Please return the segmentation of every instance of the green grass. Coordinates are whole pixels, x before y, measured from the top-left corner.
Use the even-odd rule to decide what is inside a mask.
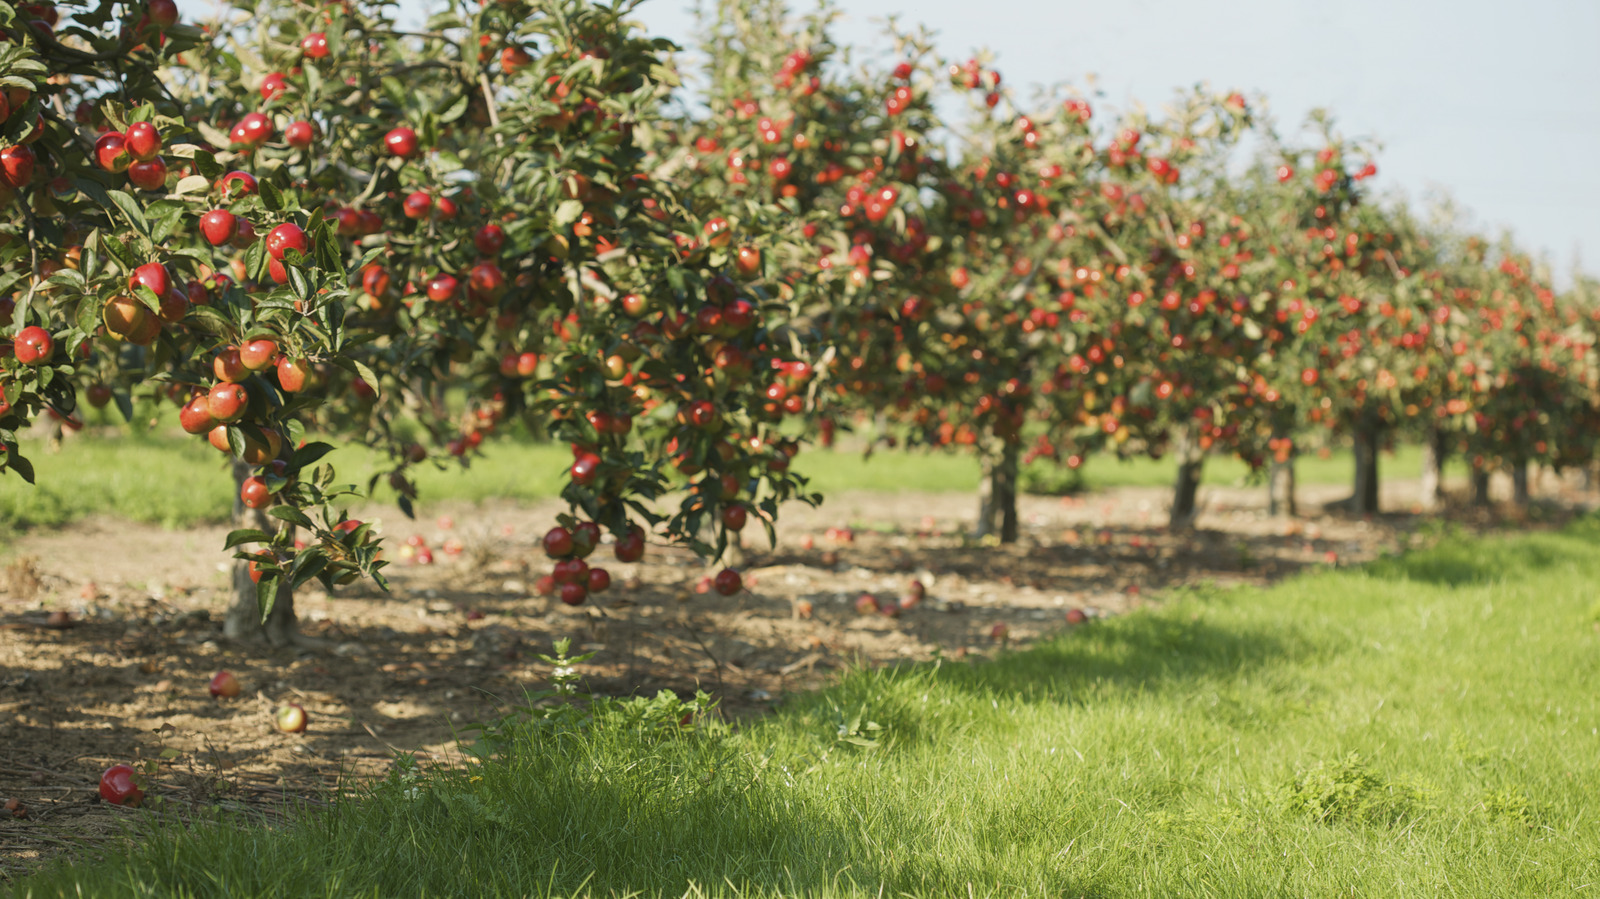
[[[93,437],[67,441],[59,453],[48,453],[40,442],[26,442],[24,449],[35,462],[38,486],[30,486],[13,476],[0,476],[0,531],[65,525],[91,514],[108,514],[132,521],[173,528],[226,520],[231,510],[231,482],[222,458],[200,440],[138,434],[120,437]],[[559,445],[494,441],[467,469],[420,467],[417,479],[423,505],[438,501],[537,500],[558,495],[571,454]],[[811,450],[801,454],[795,466],[824,495],[849,490],[964,492],[977,489],[980,467],[972,456],[933,452],[879,452],[866,459],[858,452]],[[1177,470],[1171,461],[1092,459],[1083,468],[1086,487],[1169,486]],[[1298,463],[1301,484],[1342,483],[1351,480],[1351,456],[1339,451],[1326,460],[1310,454]],[[381,460],[362,447],[345,447],[327,458],[340,471],[340,482],[365,485]],[[1383,460],[1383,474],[1389,477],[1415,477],[1420,471],[1420,452],[1414,447],[1403,447]],[[1213,485],[1244,483],[1249,471],[1235,459],[1210,459],[1204,481]],[[386,486],[380,484],[377,499],[393,499]],[[1041,470],[1054,466],[1041,460],[1032,466]]]
[[[1203,590],[988,661],[858,672],[821,694],[800,696],[747,727],[680,734],[629,725],[614,713],[584,732],[523,728],[502,760],[410,783],[388,782],[367,798],[282,828],[152,826],[125,854],[18,883],[18,896],[289,896],[752,895],[969,896],[1570,896],[1600,881],[1600,648],[1593,585],[1600,576],[1600,524],[1589,520],[1561,532],[1479,540],[1448,539],[1435,548],[1353,570],[1318,572],[1269,589]],[[840,723],[857,717],[876,749],[840,741]]]

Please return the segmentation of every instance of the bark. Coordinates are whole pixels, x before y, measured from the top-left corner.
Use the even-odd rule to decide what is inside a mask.
[[[1294,517],[1297,512],[1295,501],[1296,477],[1295,463],[1297,452],[1292,446],[1286,461],[1280,462],[1275,459],[1271,462],[1269,472],[1269,515]],[[1289,436],[1280,432],[1275,432],[1274,437]]]
[[[1480,466],[1475,466],[1472,473],[1472,505],[1479,507],[1486,507],[1490,505],[1489,487],[1490,483],[1490,473],[1487,469]]]
[[[1282,462],[1272,461],[1269,477],[1269,515],[1293,517],[1297,514],[1295,499],[1296,479],[1295,454],[1291,454],[1287,461]]]
[[[1379,513],[1379,449],[1380,431],[1375,425],[1367,423],[1358,427],[1354,435],[1355,465],[1354,490],[1350,502],[1350,509],[1353,513],[1362,515]]]
[[[1511,467],[1511,473],[1513,485],[1513,504],[1519,507],[1525,507],[1529,505],[1531,496],[1529,486],[1528,465],[1527,461],[1514,461]]]
[[[997,535],[1002,543],[1015,543],[1019,535],[1019,523],[1017,509],[1017,488],[1019,468],[1020,447],[1015,441],[1007,441],[998,457],[986,455],[983,460],[983,474],[979,489],[979,509],[975,536],[981,538],[992,534]]]
[[[1424,443],[1422,465],[1420,505],[1424,511],[1434,511],[1439,508],[1443,496],[1442,485],[1442,470],[1447,453],[1446,439],[1442,431],[1434,430]]]
[[[285,646],[297,642],[299,638],[291,585],[286,580],[281,582],[271,610],[264,623],[261,618],[256,585],[250,579],[248,562],[236,559],[233,563],[232,577],[234,598],[224,622],[224,635],[233,640],[263,640],[272,646]],[[238,498],[239,488],[252,471],[252,467],[235,459],[233,466],[235,489],[233,528],[252,528],[272,532],[275,528],[263,511],[246,509]]]
[[[1197,494],[1204,463],[1204,452],[1200,449],[1192,429],[1185,428],[1179,432],[1176,455],[1179,465],[1168,529],[1179,530],[1192,527],[1198,514]]]

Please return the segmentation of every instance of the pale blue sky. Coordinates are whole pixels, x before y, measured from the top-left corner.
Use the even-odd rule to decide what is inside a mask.
[[[1338,3],[1273,0],[1099,0],[1091,3],[1018,0],[848,0],[839,38],[851,44],[874,42],[882,29],[872,21],[893,14],[936,30],[941,51],[950,56],[986,47],[998,54],[998,68],[1015,87],[1070,81],[1080,85],[1093,72],[1106,106],[1125,108],[1136,100],[1157,107],[1178,87],[1204,81],[1216,87],[1265,92],[1281,128],[1291,130],[1317,105],[1333,109],[1344,133],[1380,141],[1378,188],[1418,198],[1434,186],[1448,191],[1482,231],[1510,228],[1525,248],[1548,255],[1562,284],[1577,255],[1588,273],[1600,275],[1600,0],[1531,0],[1516,4],[1475,0],[1343,0]],[[651,29],[686,44],[693,25],[692,0],[647,0],[639,15]]]

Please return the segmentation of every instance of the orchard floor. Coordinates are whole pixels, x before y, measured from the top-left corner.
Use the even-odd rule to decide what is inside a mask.
[[[706,570],[689,554],[652,547],[642,565],[610,565],[615,585],[595,603],[573,609],[534,594],[532,584],[549,567],[534,542],[552,523],[555,505],[464,505],[432,509],[430,520],[410,522],[388,507],[368,510],[396,551],[415,533],[434,549],[434,565],[391,565],[392,595],[361,586],[296,597],[303,630],[317,645],[283,650],[228,644],[219,633],[228,582],[221,527],[174,532],[102,519],[16,538],[0,567],[0,799],[20,798],[27,817],[0,819],[0,881],[109,837],[127,812],[97,799],[98,772],[117,761],[155,767],[154,790],[174,815],[213,805],[248,807],[270,818],[303,803],[318,804],[386,773],[400,751],[440,765],[455,757],[454,738],[465,725],[503,715],[528,690],[544,687],[550,668],[537,657],[564,635],[595,658],[581,667],[593,690],[612,693],[708,690],[734,717],[758,714],[785,692],[819,687],[842,668],[906,659],[991,653],[997,624],[1023,644],[1063,627],[1069,608],[1109,616],[1158,599],[1161,589],[1191,583],[1267,583],[1316,565],[1355,564],[1426,541],[1441,520],[1400,511],[1364,521],[1321,512],[1344,488],[1316,486],[1300,490],[1301,519],[1270,519],[1261,488],[1204,488],[1198,530],[1176,535],[1165,532],[1167,491],[1127,487],[1074,498],[1024,497],[1022,540],[1014,546],[987,546],[962,538],[975,504],[970,494],[852,493],[833,495],[821,509],[786,509],[777,551],[748,553],[745,593],[727,598],[695,590]],[[1559,523],[1598,499],[1570,482],[1537,483],[1537,502],[1527,514],[1452,507],[1444,519],[1472,530]],[[863,592],[893,602],[914,577],[927,584],[927,599],[898,617],[857,614],[854,602]],[[270,727],[272,709],[291,700],[307,708],[312,724],[305,735],[280,735]],[[207,696],[206,681],[220,667],[235,671],[245,688],[239,698],[221,703]],[[1385,508],[1413,508],[1416,483],[1386,483]],[[44,626],[51,610],[70,611],[77,625],[62,631]],[[851,527],[854,539],[829,539],[828,529]],[[456,556],[442,551],[447,539],[462,544]]]

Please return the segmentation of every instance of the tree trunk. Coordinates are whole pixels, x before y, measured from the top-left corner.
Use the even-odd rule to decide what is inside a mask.
[[[1354,435],[1355,474],[1353,495],[1350,501],[1350,509],[1353,513],[1363,515],[1379,513],[1379,451],[1380,429],[1371,423],[1366,423],[1358,427]]]
[[[979,509],[975,536],[981,538],[992,534],[997,535],[1002,543],[1015,543],[1019,536],[1019,523],[1017,509],[1017,487],[1019,467],[1020,447],[1015,441],[1006,441],[998,458],[986,454],[982,463],[983,476],[979,488]]]
[[[1424,511],[1434,511],[1438,509],[1443,494],[1442,487],[1442,470],[1447,453],[1446,438],[1442,431],[1435,429],[1424,443],[1422,463],[1420,505]]]
[[[1287,459],[1281,462],[1273,459],[1269,472],[1269,514],[1273,516],[1283,516],[1292,517],[1296,515],[1295,493],[1296,483],[1296,474],[1295,461],[1297,453],[1292,444]]]
[[[256,585],[250,578],[248,562],[235,559],[232,574],[234,600],[224,621],[224,636],[234,640],[264,640],[271,646],[287,646],[298,640],[297,618],[294,611],[292,587],[287,580],[281,581],[272,607],[264,623],[260,614]],[[235,489],[233,524],[234,528],[252,528],[272,532],[275,528],[263,511],[246,509],[239,498],[239,488],[252,471],[252,466],[235,459],[233,466]],[[284,522],[283,527],[292,527]]]
[[[1176,454],[1179,465],[1168,529],[1179,530],[1192,527],[1198,514],[1197,495],[1204,463],[1204,452],[1200,449],[1192,428],[1184,428],[1179,431]]]
[[[1511,473],[1513,485],[1513,504],[1518,507],[1527,507],[1530,502],[1530,496],[1528,470],[1528,462],[1519,460],[1512,462]]]
[[[1490,472],[1484,467],[1475,465],[1472,474],[1472,504],[1477,507],[1486,507],[1490,505],[1489,487],[1490,483]]]

